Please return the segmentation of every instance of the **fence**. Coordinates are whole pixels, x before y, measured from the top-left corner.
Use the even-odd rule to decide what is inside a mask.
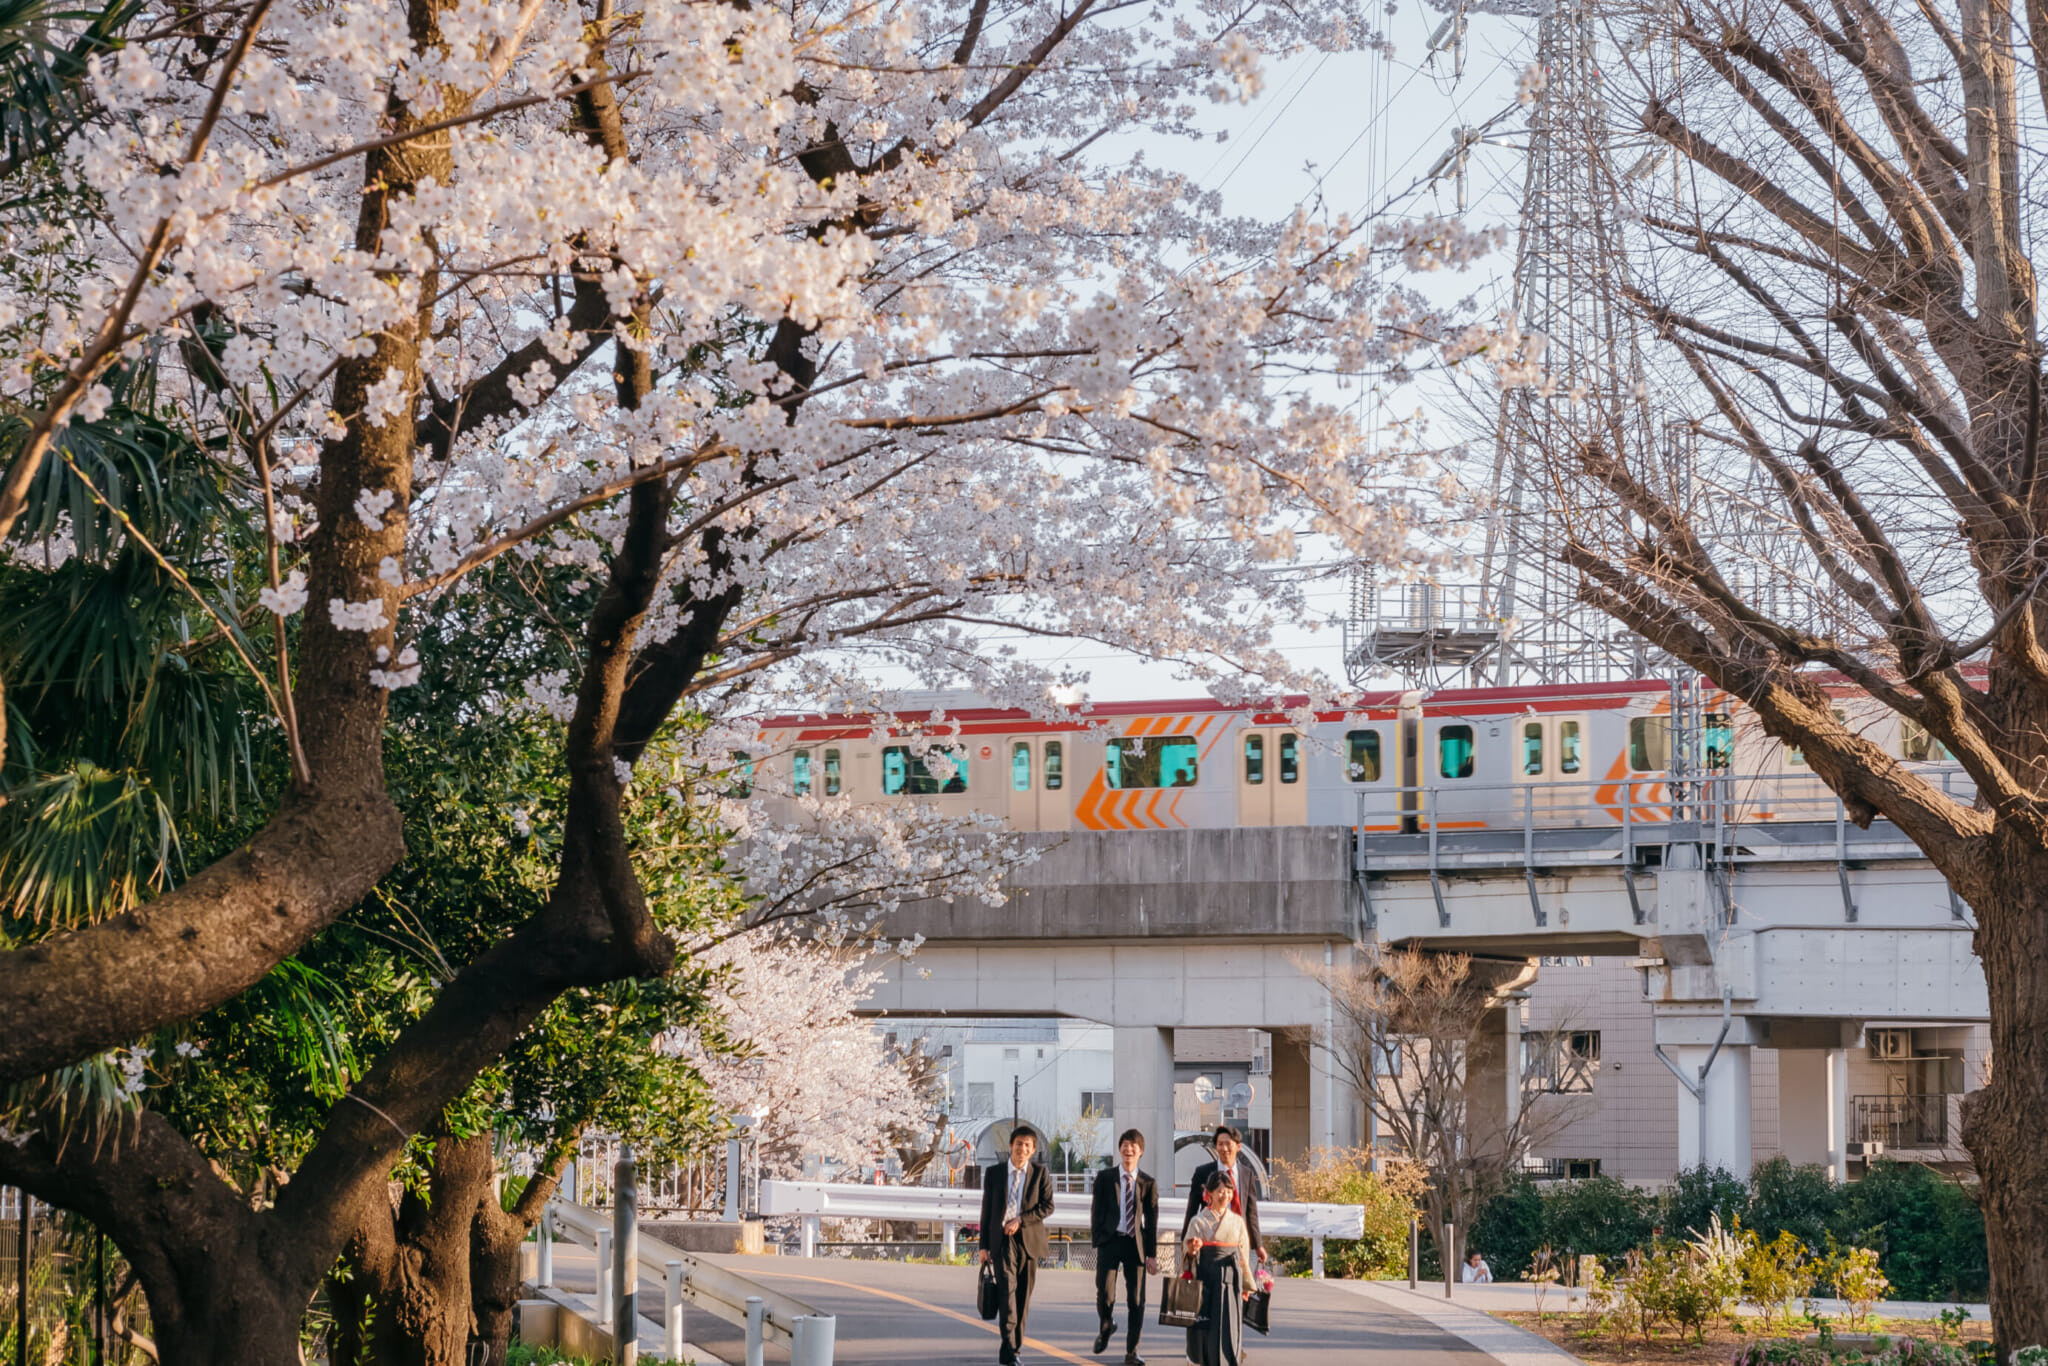
[[[1944,1094],[1910,1094],[1906,1095],[1860,1095],[1852,1097],[1852,1141],[1860,1143],[1881,1143],[1888,1149],[1922,1149],[1947,1147],[1949,1139],[1948,1113],[1951,1096]]]
[[[713,1153],[686,1163],[650,1163],[639,1166],[639,1208],[644,1212],[714,1220],[737,1217],[754,1209],[758,1203],[759,1165],[756,1145],[750,1141],[732,1140]],[[595,1133],[583,1135],[571,1172],[565,1176],[564,1198],[594,1209],[610,1210],[613,1203],[613,1174],[622,1148],[618,1136]],[[728,1170],[737,1149],[739,1182],[737,1190],[729,1188]]]

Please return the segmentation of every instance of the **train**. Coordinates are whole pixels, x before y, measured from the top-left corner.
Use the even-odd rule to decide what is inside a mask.
[[[763,721],[759,746],[743,755],[753,792],[777,818],[804,819],[806,797],[885,803],[922,802],[940,810],[992,813],[1018,831],[1132,831],[1279,825],[1349,825],[1367,833],[1649,822],[1670,820],[1674,772],[1741,787],[1744,820],[1797,819],[1835,806],[1798,751],[1767,736],[1735,699],[1701,684],[1641,679],[1616,682],[1365,693],[1340,708],[1310,710],[1302,697],[1241,706],[1208,699],[1097,702],[1050,721],[1020,710],[971,705],[898,713],[893,727],[865,715],[792,715]],[[1908,764],[1952,786],[1955,766],[1928,732],[1844,685],[1830,686],[1838,715]],[[1688,763],[1674,764],[1674,735],[1695,748]]]

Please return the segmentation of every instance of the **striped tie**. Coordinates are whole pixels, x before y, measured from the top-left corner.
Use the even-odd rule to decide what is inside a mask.
[[[1124,1208],[1123,1231],[1134,1236],[1137,1230],[1135,1188],[1135,1178],[1127,1178],[1124,1184]]]

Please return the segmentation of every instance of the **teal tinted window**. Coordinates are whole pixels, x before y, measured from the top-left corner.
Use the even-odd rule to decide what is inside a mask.
[[[967,790],[968,771],[966,758],[961,754],[934,752],[930,757],[931,768],[904,746],[890,746],[883,751],[883,790],[886,795],[903,795],[920,796],[961,794]]]
[[[1044,783],[1046,790],[1059,790],[1063,784],[1063,743],[1058,741],[1046,741],[1044,748]]]
[[[1545,760],[1542,722],[1526,722],[1523,726],[1522,751],[1522,764],[1525,775],[1539,775],[1543,773]]]
[[[826,796],[835,796],[841,793],[842,771],[840,750],[827,748],[824,752],[824,787]]]
[[[1580,771],[1582,764],[1581,722],[1575,721],[1563,721],[1559,726],[1560,752],[1560,772],[1572,775]]]
[[[1732,719],[1728,713],[1710,713],[1705,717],[1704,736],[1704,762],[1707,769],[1716,771],[1729,769],[1732,759],[1733,737]]]
[[[726,792],[731,798],[744,799],[751,795],[754,763],[746,751],[731,751],[730,756],[732,767],[728,770],[729,782]]]
[[[1244,776],[1245,782],[1250,785],[1262,784],[1265,776],[1265,737],[1261,734],[1248,734],[1245,739]]]
[[[1027,792],[1031,790],[1031,756],[1030,745],[1026,742],[1013,742],[1011,758],[1012,770],[1012,790],[1018,792]]]
[[[1114,789],[1190,787],[1197,782],[1199,749],[1193,736],[1143,738],[1129,737],[1111,740],[1105,749],[1105,782]]]
[[[1438,738],[1440,776],[1446,778],[1460,779],[1470,777],[1474,771],[1475,751],[1473,728],[1469,725],[1459,724],[1440,727]]]
[[[794,752],[792,767],[794,794],[801,796],[809,795],[812,789],[811,756],[809,749],[799,749]]]
[[[1353,782],[1377,782],[1381,775],[1381,738],[1378,730],[1354,730],[1347,733],[1346,740],[1347,760],[1346,777]]]
[[[1285,732],[1279,738],[1279,775],[1281,784],[1293,784],[1298,782],[1300,775],[1299,736],[1292,732]]]

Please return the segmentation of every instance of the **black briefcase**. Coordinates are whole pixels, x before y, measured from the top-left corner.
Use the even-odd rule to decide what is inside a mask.
[[[982,1264],[978,1292],[978,1309],[982,1320],[993,1321],[999,1317],[1001,1297],[995,1270],[992,1264]]]
[[[1271,1291],[1260,1290],[1245,1301],[1242,1311],[1242,1323],[1263,1335],[1269,1334],[1269,1316],[1271,1297]]]
[[[1192,1328],[1205,1321],[1202,1312],[1202,1284],[1198,1281],[1175,1276],[1169,1276],[1164,1279],[1160,1305],[1159,1324],[1166,1327]]]

